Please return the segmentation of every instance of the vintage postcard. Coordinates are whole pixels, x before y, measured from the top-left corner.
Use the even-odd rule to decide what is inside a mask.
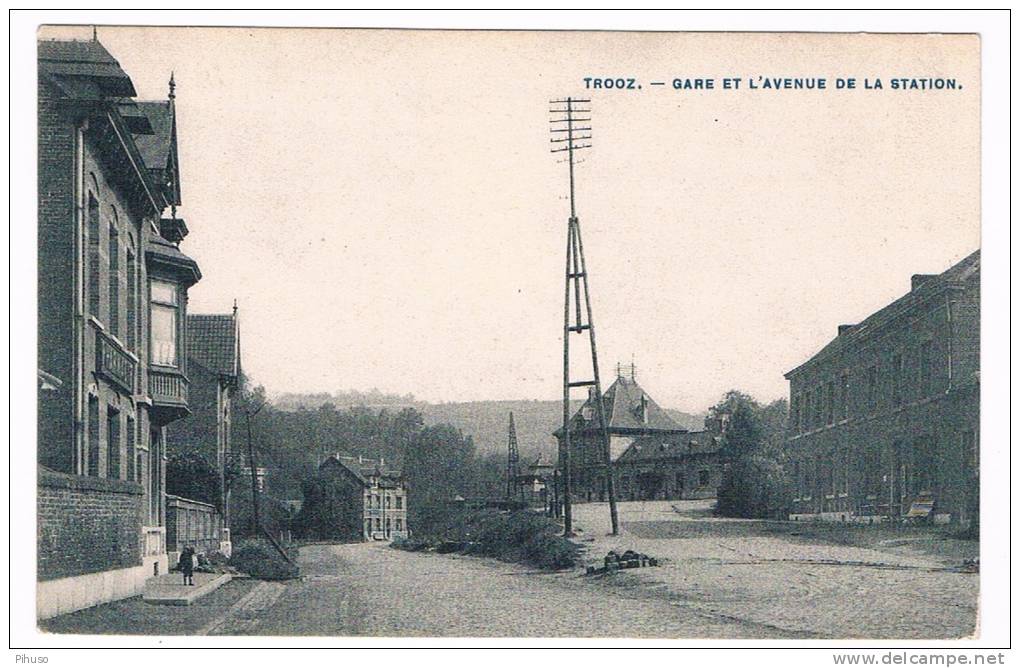
[[[37,392],[35,616],[40,642],[68,643],[81,636],[200,637],[204,647],[235,637],[347,639],[481,638],[782,641],[981,641],[981,529],[991,530],[981,504],[982,36],[976,32],[744,32],[384,29],[40,24],[36,32]]]

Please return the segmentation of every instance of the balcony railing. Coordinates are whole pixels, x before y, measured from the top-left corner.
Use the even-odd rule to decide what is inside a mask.
[[[149,374],[149,384],[150,394],[154,402],[163,403],[177,403],[186,405],[188,400],[188,380],[178,372],[169,372],[150,369]]]
[[[178,370],[166,370],[150,366],[148,375],[149,381],[149,394],[152,400],[153,410],[153,418],[157,424],[164,425],[181,418],[189,414],[188,403],[188,379]]]
[[[134,394],[136,364],[134,359],[111,339],[101,332],[97,332],[97,372],[118,385],[129,394]]]

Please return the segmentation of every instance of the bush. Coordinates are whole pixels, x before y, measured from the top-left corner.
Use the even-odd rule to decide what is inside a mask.
[[[760,455],[749,455],[737,459],[724,469],[721,483],[717,493],[716,514],[727,517],[762,519],[776,518],[785,520],[789,509],[790,485],[782,466],[774,460]]]
[[[299,570],[296,564],[287,561],[270,542],[262,540],[245,540],[234,546],[232,555],[229,562],[232,567],[253,577],[266,580],[282,580],[296,578],[299,574]]]
[[[442,518],[436,518],[428,535],[405,541],[395,541],[391,546],[416,552],[433,544],[438,552],[459,552],[471,555],[493,557],[503,561],[521,563],[548,570],[569,569],[577,564],[580,556],[580,546],[559,535],[560,528],[557,523],[533,511],[524,510],[508,513],[490,509],[478,510],[457,509],[446,512]]]

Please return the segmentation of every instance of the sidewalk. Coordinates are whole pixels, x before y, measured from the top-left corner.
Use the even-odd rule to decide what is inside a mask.
[[[186,606],[154,605],[143,601],[141,596],[114,602],[59,616],[39,623],[40,630],[52,633],[134,635],[193,635],[218,620],[257,585],[259,581],[246,578],[234,579],[218,589]],[[174,588],[183,589],[183,585],[176,584]]]
[[[231,580],[233,576],[229,574],[207,573],[195,572],[193,579],[194,585],[183,585],[183,576],[179,573],[169,573],[147,580],[142,599],[147,603],[165,605],[190,605],[196,600],[214,591]]]

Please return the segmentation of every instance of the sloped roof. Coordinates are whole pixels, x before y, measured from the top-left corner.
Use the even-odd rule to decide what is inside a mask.
[[[187,353],[189,357],[214,373],[233,377],[238,374],[240,365],[239,354],[239,337],[236,316],[232,314],[188,314],[187,319]]]
[[[846,348],[858,345],[865,339],[880,331],[883,326],[950,286],[960,285],[979,276],[980,268],[980,248],[942,273],[931,277],[914,289],[871,315],[859,323],[848,327],[813,356],[799,366],[783,375],[788,379],[802,369],[832,356]]]
[[[103,94],[115,96],[134,97],[136,93],[130,78],[120,66],[119,62],[97,41],[57,40],[45,40],[37,42],[39,71],[65,81],[86,79],[98,86]],[[93,98],[92,92],[88,86],[83,86],[81,81],[70,83],[66,91],[80,97]]]
[[[610,388],[603,393],[603,399],[607,424],[610,430],[628,430],[685,432],[686,430],[671,418],[644,390],[635,380],[620,375]],[[571,417],[570,428],[571,432],[599,428],[597,414],[593,413],[596,406],[590,396],[578,411]],[[643,419],[641,407],[643,397],[645,402],[647,419]],[[592,413],[590,421],[583,418],[586,413]],[[562,433],[562,427],[554,433]],[[593,411],[585,411],[589,407]]]
[[[169,101],[138,101],[135,105],[139,113],[146,117],[152,129],[152,134],[135,134],[134,138],[137,146],[147,168],[151,170],[161,170],[166,169],[173,139],[174,107]]]
[[[402,478],[402,472],[398,470],[388,470],[384,468],[386,462],[375,459],[342,455],[336,453],[325,459],[320,465],[320,469],[328,465],[340,465],[348,471],[365,486],[369,485],[368,478],[375,476],[391,480],[398,480]]]
[[[709,430],[679,434],[653,435],[637,437],[632,443],[620,456],[616,461],[622,463],[636,461],[649,461],[701,454],[710,454],[718,452],[721,444],[721,438]]]

